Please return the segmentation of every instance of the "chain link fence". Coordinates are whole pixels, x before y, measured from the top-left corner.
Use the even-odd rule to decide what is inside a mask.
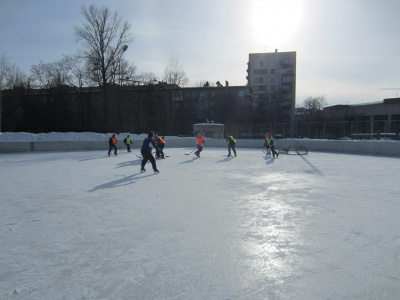
[[[271,132],[275,138],[292,138],[329,139],[386,139],[399,140],[400,126],[400,120],[382,121],[348,121],[326,122],[298,122],[293,124],[293,129],[289,123],[252,124],[246,125],[242,125],[226,126],[226,133],[232,134],[235,138],[248,139],[253,139],[264,138],[267,132]]]

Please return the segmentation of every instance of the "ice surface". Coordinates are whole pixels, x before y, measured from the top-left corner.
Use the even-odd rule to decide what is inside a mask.
[[[399,180],[400,158],[310,152],[308,156],[282,155],[274,160],[256,149],[238,149],[238,158],[226,159],[227,148],[205,148],[200,159],[183,155],[193,149],[166,148],[165,152],[170,158],[156,161],[161,174],[154,175],[148,163],[146,173],[139,174],[138,148],[129,153],[121,148],[118,156],[107,157],[107,151],[40,152],[0,154],[1,179],[0,184],[0,299],[398,299],[400,292],[400,193]]]

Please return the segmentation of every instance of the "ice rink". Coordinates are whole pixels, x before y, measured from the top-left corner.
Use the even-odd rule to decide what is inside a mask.
[[[157,161],[160,174],[154,175],[148,163],[146,173],[139,173],[140,160],[135,155],[137,148],[131,154],[120,148],[118,156],[107,157],[107,151],[0,153],[0,201],[1,205],[0,264],[0,299],[337,299],[400,299],[400,158],[313,152],[306,155],[280,155],[278,159],[269,158],[259,149],[238,149],[238,158],[227,158],[226,148],[205,148],[200,159],[185,154],[193,149],[166,148],[165,153],[171,157]]]

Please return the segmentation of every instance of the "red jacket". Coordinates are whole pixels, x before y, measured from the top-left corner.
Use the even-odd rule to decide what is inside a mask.
[[[117,138],[116,136],[113,137],[112,135],[109,139],[109,144],[116,144]]]
[[[202,136],[200,137],[196,137],[197,141],[197,143],[201,146],[205,145],[204,144],[204,137]]]

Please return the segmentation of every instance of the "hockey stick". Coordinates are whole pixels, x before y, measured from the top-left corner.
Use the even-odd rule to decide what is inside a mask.
[[[270,148],[265,148],[265,146],[263,146],[264,150],[263,148],[262,152],[268,154],[266,155],[271,154],[270,152]]]
[[[185,155],[189,155],[195,151],[196,149],[197,151],[197,147],[189,153],[185,153]]]
[[[171,157],[167,155],[166,155],[163,151],[164,157]],[[153,155],[158,153],[156,152],[152,152]]]

